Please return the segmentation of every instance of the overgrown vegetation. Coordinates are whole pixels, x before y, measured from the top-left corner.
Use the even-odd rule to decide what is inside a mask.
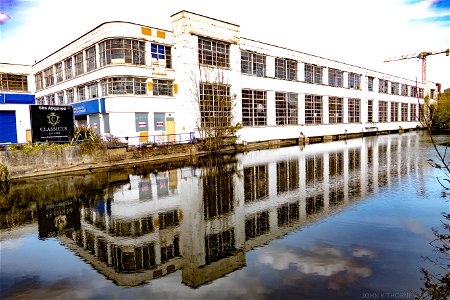
[[[450,298],[450,225],[449,227],[450,215],[447,211],[442,213],[444,220],[441,220],[441,227],[431,229],[434,237],[430,244],[437,255],[436,258],[424,257],[425,260],[432,263],[439,271],[431,271],[425,267],[420,269],[424,283],[424,287],[420,288],[420,292],[416,294],[416,299],[431,299],[442,300]],[[438,145],[432,131],[436,130],[450,129],[450,89],[446,89],[439,99],[437,103],[430,103],[426,97],[424,110],[421,110],[421,114],[422,124],[425,128],[435,149],[437,155],[437,159],[428,158],[428,163],[433,167],[442,171],[442,176],[437,178],[443,189],[442,195],[446,202],[450,194],[450,161],[448,151],[448,141],[444,144]]]

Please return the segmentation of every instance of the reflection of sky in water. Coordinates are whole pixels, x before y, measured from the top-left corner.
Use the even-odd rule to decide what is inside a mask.
[[[425,264],[420,256],[432,254],[428,243],[432,238],[430,228],[439,225],[440,212],[448,209],[448,203],[440,197],[440,187],[435,179],[436,169],[425,175],[412,170],[409,175],[391,178],[391,185],[379,188],[377,193],[372,193],[363,200],[351,203],[341,212],[321,219],[317,222],[289,233],[285,236],[246,253],[246,266],[208,284],[192,289],[182,284],[181,271],[157,279],[144,286],[132,288],[119,287],[96,271],[55,239],[39,240],[36,234],[30,234],[18,239],[6,240],[2,236],[0,285],[2,298],[109,298],[113,299],[136,298],[170,298],[174,299],[219,298],[271,299],[276,298],[360,298],[366,293],[406,293],[421,286],[419,268]],[[419,193],[419,185],[424,192]],[[423,175],[422,182],[417,179]],[[410,155],[427,155],[416,153]]]

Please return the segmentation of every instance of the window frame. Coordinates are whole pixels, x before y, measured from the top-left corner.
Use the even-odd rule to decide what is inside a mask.
[[[360,123],[361,121],[361,99],[357,98],[348,98],[348,123]]]
[[[276,125],[298,125],[298,94],[296,93],[279,92],[275,92],[275,105]]]
[[[341,70],[333,68],[328,68],[328,84],[329,86],[338,87],[343,87],[343,84],[344,72]]]
[[[344,99],[345,98],[341,97],[330,96],[329,99],[329,124],[341,124],[345,121],[343,119],[344,111]]]
[[[173,80],[163,79],[153,79],[152,81],[153,91],[153,95],[156,96],[172,96],[174,95],[173,90],[173,85],[174,81]]]
[[[230,68],[230,44],[219,40],[211,39],[198,36],[198,61],[199,65],[205,66],[209,66],[225,68]]]
[[[265,77],[266,75],[266,55],[264,54],[257,53],[244,50],[241,50],[241,73],[244,74],[255,75],[259,77]]]
[[[305,96],[305,124],[323,124],[323,96],[319,95],[316,95],[308,94],[306,95]]]
[[[263,90],[246,89],[242,89],[242,122],[243,126],[267,126],[267,91]]]

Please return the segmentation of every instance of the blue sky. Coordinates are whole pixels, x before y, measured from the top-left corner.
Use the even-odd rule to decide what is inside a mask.
[[[218,1],[204,0],[130,0],[124,1],[79,0],[72,2],[57,0],[1,0],[0,12],[9,15],[10,19],[0,26],[0,62],[19,63],[30,64],[43,58],[105,21],[118,20],[129,21],[153,27],[171,29],[170,16],[183,9],[241,25],[241,36],[305,52],[412,79],[421,78],[421,62],[413,59],[387,63],[383,63],[384,59],[425,51],[436,51],[450,47],[450,0],[296,0],[277,0],[275,5],[266,5],[263,1],[249,0],[228,0],[221,6]],[[427,57],[427,76],[429,80],[442,83],[444,87],[450,87],[450,58],[442,54]]]

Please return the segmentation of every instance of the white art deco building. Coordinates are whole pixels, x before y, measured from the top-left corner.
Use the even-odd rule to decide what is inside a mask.
[[[36,104],[73,105],[76,124],[89,126],[104,136],[113,135],[134,144],[147,141],[165,141],[183,138],[181,134],[198,133],[198,128],[212,126],[225,116],[226,122],[232,124],[241,123],[243,127],[238,134],[241,140],[249,142],[298,138],[301,133],[308,137],[393,130],[414,128],[418,126],[419,109],[425,95],[436,98],[436,83],[422,83],[333,60],[241,37],[239,25],[184,11],[172,15],[172,31],[126,22],[110,22],[104,23],[41,60],[32,66],[36,89]]]

